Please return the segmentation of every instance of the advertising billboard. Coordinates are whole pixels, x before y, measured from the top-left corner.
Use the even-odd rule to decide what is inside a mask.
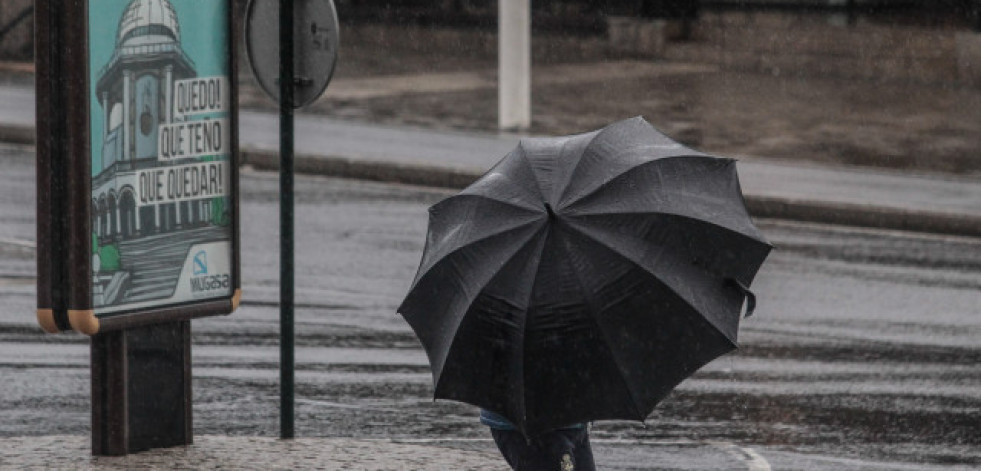
[[[231,312],[239,300],[237,172],[237,124],[234,2],[230,0],[89,0],[85,2],[51,2],[38,10],[39,42],[38,81],[38,109],[39,151],[39,289],[38,318],[44,330],[57,331],[69,326],[88,335],[124,327]]]

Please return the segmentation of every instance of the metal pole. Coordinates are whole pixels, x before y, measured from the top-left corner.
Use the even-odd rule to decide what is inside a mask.
[[[281,265],[281,291],[280,296],[281,314],[281,438],[294,438],[294,214],[293,185],[294,169],[293,165],[294,123],[293,116],[294,104],[293,17],[293,0],[280,0],[280,35],[280,137],[281,159],[280,173],[281,201],[280,209]]]

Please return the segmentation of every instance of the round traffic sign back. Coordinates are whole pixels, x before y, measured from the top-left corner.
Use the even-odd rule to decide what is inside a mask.
[[[331,79],[337,59],[339,42],[339,28],[337,14],[332,0],[297,0],[294,5],[294,106],[299,108],[310,104],[322,95]],[[279,0],[250,0],[246,14],[246,43],[250,66],[259,85],[270,97],[279,102],[280,91],[279,82]]]

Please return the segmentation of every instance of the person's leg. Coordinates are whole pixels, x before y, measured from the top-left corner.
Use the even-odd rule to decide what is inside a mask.
[[[512,443],[512,439],[511,436],[512,432],[491,428],[491,434],[501,454],[512,469],[516,469],[517,464],[520,458],[518,451]]]
[[[529,443],[526,439],[520,432],[507,430],[491,429],[492,435],[499,450],[513,471],[520,471],[544,469],[543,463],[538,460],[542,457],[536,451],[536,447]]]
[[[543,441],[542,445],[546,450],[545,456],[547,469],[561,471],[579,471],[581,468],[577,461],[576,452],[576,437],[579,430],[566,430],[557,430],[547,433],[542,437]]]
[[[581,469],[589,470],[593,467],[583,468],[577,465],[576,448],[573,438],[573,434],[566,430],[549,432],[529,441],[520,433],[516,431],[507,431],[492,429],[492,434],[499,449],[511,468],[516,471],[577,471]],[[590,453],[590,467],[592,462]]]
[[[595,465],[590,443],[588,428],[584,428],[577,431],[575,442],[575,450],[574,454],[576,471],[595,471]]]

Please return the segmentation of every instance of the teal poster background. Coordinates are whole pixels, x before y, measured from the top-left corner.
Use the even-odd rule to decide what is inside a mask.
[[[92,304],[97,317],[231,296],[235,286],[234,269],[232,182],[233,75],[230,71],[229,9],[231,0],[88,0],[88,58],[91,176]]]
[[[228,75],[228,0],[170,0],[177,14],[181,30],[181,47],[194,63],[198,76]],[[103,112],[95,92],[99,73],[112,57],[115,48],[120,18],[132,0],[89,0],[89,88],[92,172],[94,177],[100,170],[102,158]]]

